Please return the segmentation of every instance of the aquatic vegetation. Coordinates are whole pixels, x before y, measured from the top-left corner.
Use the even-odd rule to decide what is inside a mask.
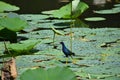
[[[68,4],[66,5],[57,10],[45,11],[42,12],[43,14],[50,14],[51,15],[50,17],[54,17],[54,18],[67,18],[70,19],[72,17],[72,18],[76,18],[79,17],[84,11],[90,7],[86,3],[82,2],[81,1],[77,3],[73,3],[74,1],[77,1],[77,0],[75,0],[72,2],[72,6],[71,6],[71,3]],[[73,13],[71,14],[71,9]],[[74,9],[73,7],[75,7]],[[72,9],[71,8],[72,7]],[[78,4],[78,5],[77,4]],[[77,5],[77,6],[76,5]]]
[[[7,15],[0,18],[0,36],[2,40],[9,40],[11,42],[17,42],[17,36],[16,32],[17,32],[24,29],[26,27],[28,27],[28,22],[27,24],[26,20],[22,19],[18,14],[14,13],[8,13]]]
[[[18,76],[16,80],[34,80],[32,79],[39,80],[41,79],[46,80],[82,80],[87,80],[85,79],[91,80],[96,79],[96,80],[100,79],[104,80],[108,79],[109,80],[119,80],[120,78],[120,46],[120,28],[89,28],[89,26],[77,19],[75,23],[74,27],[70,28],[71,22],[72,21],[74,22],[75,20],[70,20],[56,19],[50,20],[52,19],[46,19],[50,17],[52,16],[46,15],[41,14],[37,15],[27,14],[17,15],[13,13],[6,13],[8,14],[4,14],[4,16],[0,17],[0,31],[1,31],[3,36],[0,33],[0,38],[1,38],[5,39],[3,37],[13,39],[9,41],[14,41],[15,39],[17,43],[11,43],[8,41],[1,41],[0,44],[0,63],[5,62],[4,61],[3,58],[7,61],[11,56],[15,57],[17,70],[18,72]],[[70,44],[70,39],[72,39],[72,52],[76,52],[74,58],[76,62],[72,63],[73,58],[72,60],[69,56],[68,59],[69,58],[66,65],[66,60],[65,56],[62,51],[62,47],[60,44],[61,41],[63,41],[69,50]],[[5,47],[4,42],[6,43],[6,48],[10,51],[11,55],[7,53]],[[56,17],[59,18],[69,18],[69,16],[67,17],[63,15],[61,16],[62,15]],[[53,37],[56,33],[60,36],[56,36],[54,42],[54,46],[53,43]],[[16,37],[18,36],[23,37],[28,39],[29,40],[20,39]],[[76,15],[72,17],[74,18],[79,15]],[[10,36],[9,35],[15,36],[15,38]],[[94,20],[96,21],[96,18],[91,19]],[[64,9],[68,8],[64,6],[64,8]],[[17,39],[19,39],[19,42],[17,42]],[[2,63],[0,67],[3,67]],[[59,10],[63,9],[63,8],[60,8]],[[4,35],[3,34],[7,33],[8,34]],[[88,20],[91,20],[89,17]],[[72,38],[69,36],[72,35]],[[7,22],[8,24],[5,23]],[[30,27],[25,27],[28,26]]]
[[[114,8],[105,10],[102,10],[94,11],[94,13],[101,14],[115,14],[120,13],[120,5],[119,7],[120,4],[116,4],[115,6],[114,4]]]
[[[27,79],[31,80],[35,79],[36,80],[41,80],[39,79],[46,80],[57,80],[55,79],[59,80],[63,79],[61,80],[77,80],[74,73],[69,69],[66,67],[56,67],[54,68],[50,68],[46,70],[41,68],[31,69],[30,69],[26,71],[20,76],[20,80],[29,80]],[[30,76],[31,75],[33,76]]]
[[[16,11],[20,9],[19,7],[6,3],[2,1],[0,1],[0,13],[6,11]]]

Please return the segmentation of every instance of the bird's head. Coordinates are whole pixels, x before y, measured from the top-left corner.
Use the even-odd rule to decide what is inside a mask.
[[[64,42],[60,42],[60,44],[64,44]]]

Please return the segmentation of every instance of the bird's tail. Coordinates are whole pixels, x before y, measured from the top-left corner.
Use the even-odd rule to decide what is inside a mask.
[[[72,56],[75,56],[75,53],[71,53],[70,57],[73,58]]]
[[[73,56],[75,56],[75,53],[72,53]]]

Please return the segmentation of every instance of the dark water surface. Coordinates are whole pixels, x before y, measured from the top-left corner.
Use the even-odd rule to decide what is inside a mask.
[[[93,10],[109,9],[113,8],[113,5],[116,4],[115,2],[109,3],[105,5],[103,6],[105,7],[96,6],[91,4],[89,0],[88,1],[86,0],[84,1],[88,4],[90,8],[82,14],[79,18],[81,20],[86,24],[90,26],[88,27],[95,28],[107,27],[120,28],[120,13],[108,15],[108,14],[105,15],[101,14],[97,14],[93,13]],[[68,3],[63,3],[63,2],[61,3],[57,0],[2,0],[9,3],[20,7],[20,10],[16,12],[18,13],[21,14],[40,14],[42,10],[43,11],[57,9],[66,4]],[[103,17],[107,19],[104,21],[100,21],[94,22],[86,21],[83,19],[87,17]]]

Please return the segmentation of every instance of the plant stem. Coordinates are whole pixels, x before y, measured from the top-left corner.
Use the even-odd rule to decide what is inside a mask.
[[[72,37],[73,39],[72,34],[72,29],[73,25],[72,16],[73,12],[72,14],[72,0],[71,3],[71,18],[70,31],[70,48],[72,52]]]
[[[56,33],[54,31],[53,40],[53,45],[55,41],[55,35]]]

